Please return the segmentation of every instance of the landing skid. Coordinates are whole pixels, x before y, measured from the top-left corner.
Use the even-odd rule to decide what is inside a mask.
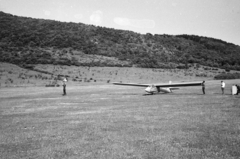
[[[143,96],[151,95],[164,94],[169,94],[165,92],[153,92],[155,93],[151,93],[143,94]]]
[[[143,96],[152,95],[156,95],[158,93],[146,93],[148,94],[143,94]]]

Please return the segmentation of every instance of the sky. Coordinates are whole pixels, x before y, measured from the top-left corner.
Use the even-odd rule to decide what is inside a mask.
[[[182,34],[195,35],[215,38],[238,45],[240,45],[240,0],[0,0],[0,11],[19,16],[54,20],[66,22],[71,22],[89,24],[111,28],[134,31],[135,32],[143,34],[149,33],[154,34],[162,34],[177,35]]]

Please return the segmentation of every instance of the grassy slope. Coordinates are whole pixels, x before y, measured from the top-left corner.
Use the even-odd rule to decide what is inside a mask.
[[[205,70],[201,68],[197,70],[193,68],[186,70],[172,69],[149,69],[129,67],[80,67],[72,66],[50,65],[35,65],[34,69],[47,72],[51,74],[47,74],[21,68],[15,65],[7,63],[0,63],[0,87],[11,86],[44,86],[52,81],[54,81],[54,77],[57,77],[57,75],[69,75],[69,84],[77,85],[81,85],[90,84],[87,82],[91,82],[91,84],[100,83],[115,82],[119,81],[126,82],[151,83],[155,83],[173,81],[195,81],[213,79],[214,76],[223,71],[222,69],[216,70]],[[203,77],[196,76],[202,74],[207,76]],[[58,82],[60,85],[61,83],[59,80]]]
[[[240,82],[236,80],[226,81],[226,95],[221,95],[221,91],[219,87],[220,81],[206,81],[206,89],[207,95],[202,95],[200,87],[189,88],[185,88],[178,90],[171,94],[163,94],[143,96],[143,89],[134,87],[125,87],[109,85],[67,86],[67,96],[61,96],[62,87],[52,88],[35,87],[21,88],[0,88],[0,150],[1,158],[96,158],[100,159],[115,158],[239,158],[240,140],[239,136],[240,130],[239,115],[240,111],[239,106],[240,96],[231,96],[230,91],[231,85]]]

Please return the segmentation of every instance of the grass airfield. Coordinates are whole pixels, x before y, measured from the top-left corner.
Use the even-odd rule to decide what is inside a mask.
[[[202,95],[201,87],[188,87],[177,90],[170,94],[166,94],[146,95],[143,88],[122,86],[117,86],[109,84],[93,85],[67,85],[67,96],[62,96],[62,87],[12,87],[0,88],[0,158],[8,159],[21,158],[87,158],[108,159],[129,158],[133,159],[186,158],[240,158],[240,96],[231,96],[231,85],[239,82],[239,80],[230,80],[226,82],[225,96],[221,94],[220,85],[220,81],[206,81],[206,95]]]

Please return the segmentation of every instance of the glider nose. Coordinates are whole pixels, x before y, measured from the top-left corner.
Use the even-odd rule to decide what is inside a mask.
[[[149,93],[153,93],[156,92],[156,87],[154,86],[149,86],[144,90]]]
[[[146,92],[151,93],[151,88],[149,87],[148,86],[145,90]]]

